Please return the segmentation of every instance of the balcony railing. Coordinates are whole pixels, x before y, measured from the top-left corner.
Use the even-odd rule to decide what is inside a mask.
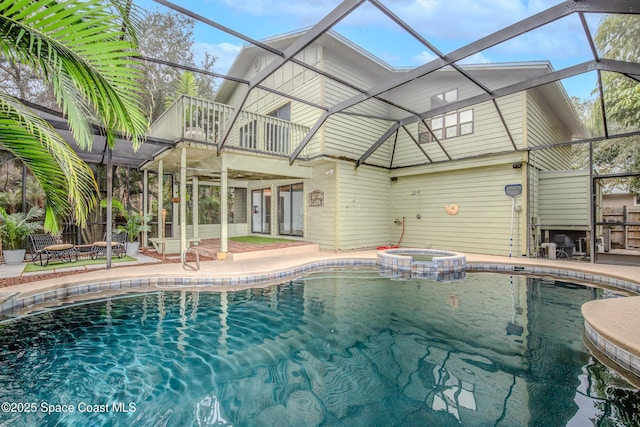
[[[174,102],[154,123],[150,135],[170,140],[184,139],[207,143],[218,146],[227,124],[234,111],[230,106],[183,95]],[[242,111],[236,121],[224,147],[257,152],[279,156],[288,157],[307,134],[310,128],[271,116]],[[300,157],[305,157],[306,153],[302,152]]]

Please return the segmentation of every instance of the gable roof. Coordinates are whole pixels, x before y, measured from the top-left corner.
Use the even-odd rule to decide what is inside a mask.
[[[380,86],[392,81],[398,81],[398,85],[375,96],[342,109],[335,105],[317,106],[327,111],[335,109],[335,114],[347,113],[365,116],[375,113],[378,119],[406,124],[454,110],[461,106],[469,106],[495,98],[487,97],[475,103],[474,98],[530,81],[552,73],[554,69],[549,61],[472,64],[445,66],[418,78],[409,77],[412,69],[393,67],[332,30],[328,30],[311,45],[322,46],[323,58],[331,57],[338,61],[343,69],[366,76],[371,85]],[[234,92],[249,85],[251,81],[269,62],[278,60],[278,56],[255,45],[245,45],[228,72],[236,77],[241,75],[243,79],[225,80],[220,87],[215,100],[221,103],[230,103]],[[575,139],[589,137],[588,133],[577,115],[561,82],[552,81],[539,86],[532,85],[523,90],[534,90],[547,106],[548,110]],[[306,30],[271,38],[261,42],[277,50],[284,50],[304,37]],[[431,97],[455,89],[462,95],[456,103],[446,106],[431,106]],[[369,93],[370,87],[357,87],[361,82],[346,82],[345,77],[336,75],[335,70],[333,75],[324,71],[324,76],[365,95]],[[310,67],[314,71],[319,71],[317,67]],[[380,115],[380,111],[385,111],[385,115]],[[259,85],[261,89],[269,89]]]

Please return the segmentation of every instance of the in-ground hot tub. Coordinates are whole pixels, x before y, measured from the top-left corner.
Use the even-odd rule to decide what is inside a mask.
[[[466,258],[464,254],[450,251],[431,249],[409,248],[394,248],[392,249],[380,250],[377,255],[380,273],[384,276],[402,280],[408,280],[412,278],[427,278],[440,281],[449,280],[454,280],[464,278],[466,270]]]

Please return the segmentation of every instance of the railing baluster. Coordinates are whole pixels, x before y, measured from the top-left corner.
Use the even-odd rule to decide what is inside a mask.
[[[218,144],[220,135],[224,133],[228,118],[233,114],[233,108],[227,105],[221,104],[198,98],[183,95],[162,115],[168,117],[176,117],[176,121],[172,120],[164,123],[159,120],[154,130],[155,135],[173,135],[177,138],[181,137],[194,140]],[[236,147],[281,156],[288,156],[290,152],[307,134],[309,127],[299,125],[276,117],[263,115],[252,112],[242,111],[239,119],[234,126],[233,135],[228,144],[229,148]],[[170,123],[176,123],[177,120],[178,126],[171,129]]]

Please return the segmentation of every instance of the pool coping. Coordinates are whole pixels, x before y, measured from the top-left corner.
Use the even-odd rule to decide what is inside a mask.
[[[197,272],[184,270],[177,264],[120,267],[9,287],[0,289],[0,316],[5,316],[5,321],[15,316],[5,314],[10,311],[14,313],[56,302],[63,303],[73,298],[94,293],[99,298],[98,292],[121,293],[136,291],[159,291],[173,289],[197,288],[201,290],[219,291],[240,287],[261,287],[326,269],[343,268],[372,267],[377,265],[377,250],[366,250],[339,253],[329,252],[302,254],[296,257],[286,256],[244,261],[204,261],[202,270]],[[599,354],[591,353],[600,360],[603,356],[609,359],[603,363],[621,368],[621,374],[631,373],[635,380],[640,380],[640,334],[633,332],[640,330],[640,316],[630,325],[627,320],[640,309],[640,296],[592,301],[583,306],[586,345],[597,348]],[[511,274],[523,274],[582,283],[619,290],[629,295],[640,295],[640,267],[629,267],[523,258],[511,258],[478,254],[467,254],[466,271]],[[629,300],[626,304],[616,303],[622,300]]]

